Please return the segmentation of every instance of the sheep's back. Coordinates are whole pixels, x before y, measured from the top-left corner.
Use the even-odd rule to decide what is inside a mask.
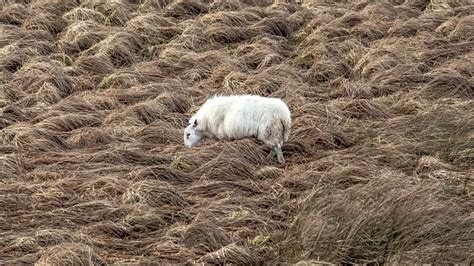
[[[207,122],[206,129],[210,134],[219,139],[239,139],[258,135],[259,130],[263,130],[276,119],[290,120],[290,115],[287,106],[279,99],[268,98],[257,96],[244,95],[244,96],[215,97],[205,103],[200,110],[201,117],[206,117]]]

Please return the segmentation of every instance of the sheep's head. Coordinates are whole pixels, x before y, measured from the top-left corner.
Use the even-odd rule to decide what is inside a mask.
[[[197,119],[196,119],[186,127],[184,131],[184,143],[187,148],[192,148],[199,143],[202,137],[202,133],[197,130],[196,129],[197,123]]]

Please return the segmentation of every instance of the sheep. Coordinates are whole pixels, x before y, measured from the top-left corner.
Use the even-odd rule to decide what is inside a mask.
[[[272,98],[253,95],[233,95],[227,96],[215,95],[206,101],[194,115],[189,119],[189,123],[184,132],[184,145],[188,148],[192,148],[198,144],[204,136],[204,138],[223,140],[234,140],[254,137],[271,147],[271,151],[267,158],[272,158],[276,155],[279,163],[285,163],[282,150],[283,143],[287,141],[289,137],[291,125],[291,113],[287,105],[280,98]]]

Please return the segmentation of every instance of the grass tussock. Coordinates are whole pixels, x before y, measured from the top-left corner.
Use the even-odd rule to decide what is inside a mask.
[[[216,13],[205,14],[201,19],[202,23],[213,24],[221,24],[234,27],[241,27],[250,26],[254,22],[255,22],[262,18],[253,13],[249,12],[214,12]]]
[[[136,59],[136,54],[140,49],[142,45],[142,39],[134,33],[128,32],[119,32],[108,37],[96,44],[87,51],[88,55],[104,56],[108,58],[114,67],[119,68],[128,66],[134,63]]]
[[[165,188],[160,185],[150,181],[146,182],[138,183],[127,191],[123,196],[123,201],[128,204],[133,203],[140,203],[149,205],[153,207],[167,206],[178,207],[187,207],[191,203],[177,193],[170,189]]]
[[[164,14],[165,17],[171,17],[181,19],[192,17],[203,14],[208,12],[209,8],[206,4],[200,1],[178,0],[179,1],[174,1],[167,6],[166,7]]]
[[[100,119],[96,117],[88,115],[71,114],[69,115],[64,115],[55,117],[51,117],[46,119],[42,121],[37,124],[38,127],[60,132],[65,131],[69,131],[85,127],[96,127],[100,125]]]
[[[216,228],[205,222],[197,222],[183,229],[181,233],[182,237],[183,244],[188,247],[196,248],[204,250],[210,252],[214,251],[224,246],[231,244],[233,241],[232,237],[223,229],[218,227]]]
[[[474,159],[473,73],[473,5],[464,0],[399,1],[141,0],[103,0],[65,1],[37,0],[33,1],[4,1],[0,13],[0,213],[0,264],[76,265],[143,264],[362,264],[366,263],[437,264],[472,264],[474,260],[472,220],[474,181],[471,176]],[[268,157],[271,148],[255,139],[223,141],[207,138],[191,150],[183,146],[183,132],[191,115],[213,94],[242,94],[246,93],[282,98],[292,111],[292,126],[289,139],[282,148],[286,163],[282,165]]]
[[[113,138],[105,132],[98,129],[93,128],[89,128],[80,128],[79,130],[75,130],[73,134],[67,138],[67,142],[71,147],[80,148],[93,148],[99,145],[104,145],[112,142]]]
[[[62,49],[70,53],[73,51],[79,52],[88,49],[99,42],[104,39],[107,35],[103,26],[98,23],[88,20],[84,21],[79,21],[72,24],[66,29],[62,37]]]
[[[150,14],[145,15],[136,17],[132,19],[126,23],[125,27],[131,30],[139,33],[146,37],[148,45],[159,45],[167,42],[174,37],[182,33],[183,30],[175,24],[172,20],[156,15]]]
[[[218,43],[235,43],[250,39],[258,35],[258,31],[252,28],[240,27],[236,27],[220,25],[216,25],[209,28],[204,32],[205,36],[210,39]]]
[[[129,7],[125,1],[116,1],[93,0],[84,1],[81,6],[82,7],[94,10],[99,12],[105,16],[105,21],[106,25],[115,26],[123,26],[127,21],[131,19],[132,15],[130,5]]]
[[[438,98],[451,97],[455,98],[460,97],[471,98],[474,94],[474,89],[471,78],[466,77],[457,72],[450,69],[437,69],[432,72],[428,74],[432,79],[423,89],[423,94],[430,98]]]
[[[105,265],[104,261],[102,260],[92,248],[86,245],[80,244],[65,244],[52,247],[44,251],[38,261],[37,265],[50,265],[73,264],[86,264],[91,263],[95,265]]]
[[[103,76],[112,73],[114,66],[110,60],[106,56],[100,55],[96,55],[92,56],[83,56],[77,59],[74,63],[78,68],[82,70],[86,73],[92,73]]]
[[[48,129],[44,129],[33,127],[27,123],[15,123],[15,124],[3,129],[2,131],[1,138],[3,144],[7,144],[25,149],[39,150],[43,151],[63,149],[67,147],[65,140],[60,136]]]
[[[0,14],[0,21],[4,24],[6,24],[20,26],[25,19],[30,15],[30,13],[26,5],[21,4],[13,4],[5,6]]]
[[[235,244],[230,244],[214,252],[207,254],[197,260],[202,263],[219,264],[255,264],[258,262],[250,256],[250,252],[248,248],[244,248],[239,246]]]
[[[28,30],[43,30],[50,33],[50,34],[55,35],[62,32],[66,25],[67,25],[63,18],[53,14],[43,13],[36,13],[35,15],[27,18],[22,22],[22,27]]]
[[[83,21],[93,21],[100,24],[104,24],[107,20],[106,16],[101,13],[100,12],[93,9],[81,7],[78,7],[71,10],[63,15],[63,18],[70,22]]]
[[[445,250],[449,242],[455,242],[459,249],[450,251],[450,257],[462,261],[465,255],[471,251],[469,236],[463,234],[464,230],[472,226],[472,220],[467,209],[473,206],[463,197],[455,196],[448,196],[443,184],[437,183],[430,184],[414,183],[402,177],[394,177],[382,172],[380,177],[375,178],[366,185],[355,185],[347,191],[339,191],[327,192],[327,186],[321,186],[313,191],[302,203],[309,212],[303,211],[298,218],[295,227],[303,241],[303,245],[312,250],[308,257],[319,256],[329,257],[333,261],[352,263],[369,260],[376,262],[385,262],[430,260],[445,261],[445,257],[439,257],[439,253],[432,250]],[[337,217],[339,224],[334,223],[333,218]],[[322,203],[315,209],[314,204]],[[430,196],[425,196],[425,190]],[[424,228],[419,230],[413,228]]]

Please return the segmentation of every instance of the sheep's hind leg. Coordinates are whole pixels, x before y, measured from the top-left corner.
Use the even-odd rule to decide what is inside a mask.
[[[281,147],[280,143],[275,149],[275,150],[277,157],[278,162],[283,164],[284,162],[285,164],[285,161]]]
[[[274,149],[273,147],[270,152],[267,156],[267,159],[271,159],[275,157],[277,154]]]

